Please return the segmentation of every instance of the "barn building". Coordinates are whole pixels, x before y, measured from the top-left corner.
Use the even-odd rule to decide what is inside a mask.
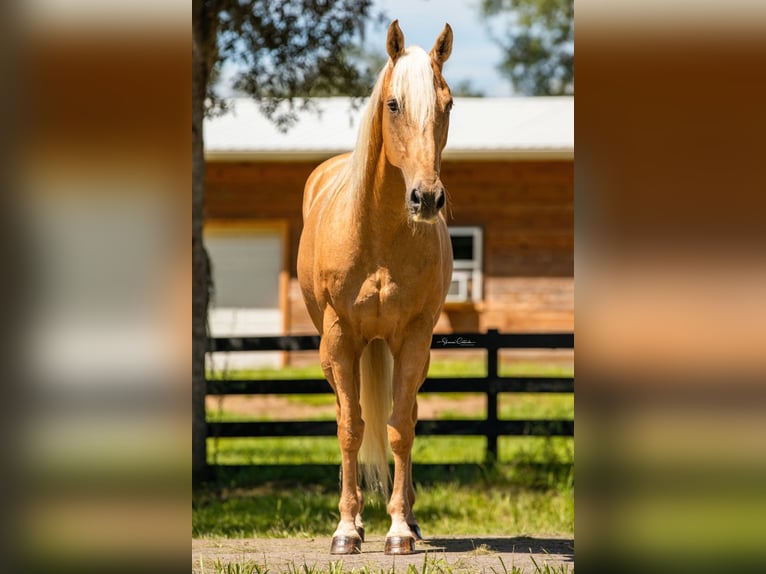
[[[484,331],[492,327],[504,331],[573,331],[574,283],[574,166],[574,102],[572,97],[540,98],[456,98],[440,176],[448,192],[448,219],[455,256],[453,284],[436,332]],[[205,238],[214,268],[215,293],[211,311],[211,328],[214,335],[293,334],[316,333],[304,308],[296,276],[296,259],[301,227],[302,188],[311,171],[323,160],[354,148],[361,109],[354,109],[350,98],[315,99],[316,111],[304,112],[294,128],[283,134],[260,114],[254,102],[235,99],[231,113],[205,121],[206,177]]]

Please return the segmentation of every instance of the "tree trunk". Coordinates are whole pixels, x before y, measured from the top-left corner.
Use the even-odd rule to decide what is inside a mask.
[[[203,133],[204,101],[208,76],[207,63],[208,17],[206,3],[201,0],[194,0],[192,5],[193,15],[192,74],[192,278],[192,484],[198,484],[208,478],[206,442],[207,429],[205,407],[206,384],[205,377],[205,355],[207,343],[207,319],[209,275],[209,264],[202,238],[205,190],[204,186],[205,170]]]

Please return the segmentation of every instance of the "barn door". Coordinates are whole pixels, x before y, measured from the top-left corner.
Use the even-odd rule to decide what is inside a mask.
[[[209,223],[205,229],[205,240],[212,266],[214,290],[209,309],[209,325],[211,334],[218,337],[235,336],[284,335],[285,321],[285,304],[283,290],[286,248],[286,227],[279,224],[261,224],[250,222]],[[281,362],[281,353],[240,353],[216,353],[214,368],[252,368],[262,366],[279,366]]]

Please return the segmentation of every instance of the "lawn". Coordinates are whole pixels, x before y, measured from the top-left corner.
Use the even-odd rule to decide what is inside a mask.
[[[573,499],[571,486],[563,485],[556,489],[531,489],[507,483],[485,481],[468,483],[454,481],[419,484],[417,490],[416,514],[424,532],[431,536],[472,534],[493,535],[573,535]],[[225,537],[238,538],[263,537],[328,536],[334,529],[338,519],[338,487],[325,484],[271,484],[241,486],[195,495],[193,507],[192,537]],[[388,529],[390,521],[380,501],[368,500],[364,511],[367,533],[383,535]]]
[[[431,535],[460,535],[480,532],[487,535],[573,535],[574,440],[567,437],[500,437],[497,463],[485,464],[485,438],[465,436],[417,436],[413,450],[417,496],[416,513],[424,531]],[[337,523],[339,448],[335,437],[250,438],[209,438],[208,447],[209,461],[217,465],[252,465],[244,470],[228,473],[223,470],[216,482],[194,492],[192,533],[194,537],[327,536]],[[573,419],[574,409],[572,394],[499,394],[499,416],[504,419],[529,418]],[[242,379],[323,378],[318,365],[210,374],[211,378]],[[484,418],[487,407],[465,394],[438,394],[436,398],[442,407],[440,418]],[[500,375],[572,376],[571,366],[520,362],[500,364]],[[484,360],[470,361],[434,361],[428,376],[485,376]],[[365,512],[368,533],[384,534],[389,520],[381,501],[368,500]],[[332,419],[333,394],[319,395],[293,395],[288,401],[326,409],[320,418]],[[252,420],[221,408],[208,410],[209,421]],[[255,420],[268,420],[273,413],[264,413]],[[429,401],[429,395],[422,394],[420,401]]]
[[[517,534],[522,535],[573,535],[573,442],[572,438],[500,437],[500,464],[483,465],[484,439],[479,437],[421,437],[416,439],[413,457],[417,495],[416,512],[423,528],[431,534],[456,535],[480,532],[485,535]],[[193,537],[323,536],[332,531],[337,520],[338,488],[337,467],[293,467],[298,471],[282,475],[270,465],[339,464],[340,458],[336,439],[332,437],[240,439],[218,445],[219,464],[227,464],[229,456],[238,463],[245,457],[253,466],[230,479],[221,480],[217,486],[194,493]],[[388,519],[381,501],[368,500],[365,515],[368,532],[383,534],[387,529]],[[446,460],[457,462],[475,462],[474,466],[417,466]]]
[[[231,370],[219,369],[208,371],[207,375],[209,379],[223,380],[252,379],[274,380],[279,379],[298,379],[325,378],[319,364],[309,364],[300,366],[287,366],[276,369],[272,368],[244,369]],[[562,364],[558,362],[515,360],[501,357],[498,367],[499,375],[504,377],[517,376],[555,376],[568,377],[573,376],[573,367],[569,364]],[[486,361],[480,358],[464,360],[450,360],[440,359],[431,361],[428,376],[433,378],[446,377],[481,377],[486,376]]]

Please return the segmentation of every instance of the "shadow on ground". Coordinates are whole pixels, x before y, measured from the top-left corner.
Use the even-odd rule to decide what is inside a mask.
[[[574,558],[574,539],[564,539],[525,537],[491,537],[469,538],[463,537],[461,538],[433,538],[423,541],[429,546],[428,551],[434,550],[446,553],[487,552],[524,554],[522,553],[559,555],[572,562]]]

